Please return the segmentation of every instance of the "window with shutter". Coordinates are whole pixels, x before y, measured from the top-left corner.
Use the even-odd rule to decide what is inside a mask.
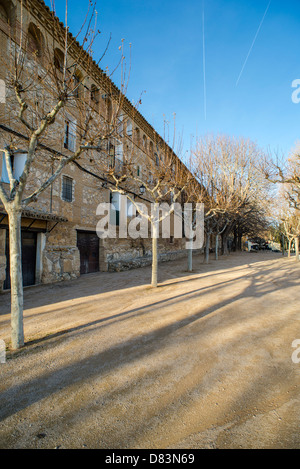
[[[72,202],[73,198],[73,179],[67,176],[63,176],[62,183],[62,198],[63,200],[68,202]]]
[[[27,154],[25,153],[15,153],[11,158],[11,164],[13,173],[13,177],[17,180],[19,180],[24,170],[25,165],[27,158]],[[6,161],[4,153],[2,153],[1,176],[1,182],[8,183],[10,182],[9,179]]]
[[[129,119],[127,122],[127,135],[130,137],[132,137],[132,123]]]
[[[64,145],[64,148],[68,149],[71,151],[75,152],[76,144],[76,121],[74,120],[69,119],[65,121]]]
[[[120,194],[114,192],[110,194],[111,211],[111,215],[110,217],[111,223],[117,225],[115,226],[119,226],[120,220]]]
[[[123,145],[122,143],[118,143],[116,146],[116,157],[119,161],[123,161]]]

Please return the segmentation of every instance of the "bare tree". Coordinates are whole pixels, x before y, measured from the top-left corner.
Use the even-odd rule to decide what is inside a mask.
[[[161,138],[153,133],[152,140],[139,142],[139,135],[134,136],[136,141],[141,144],[143,150],[141,162],[137,166],[137,158],[132,146],[126,149],[123,157],[123,161],[110,166],[103,167],[103,160],[101,169],[106,172],[109,185],[111,192],[125,195],[142,219],[149,223],[151,228],[152,248],[152,268],[151,287],[157,287],[158,283],[158,240],[160,236],[162,222],[168,219],[169,224],[171,215],[179,217],[181,223],[181,210],[177,210],[182,204],[184,194],[192,180],[192,176],[177,156],[172,148]],[[133,195],[140,194],[140,200]]]
[[[283,156],[275,155],[275,159],[270,155],[263,161],[262,171],[266,179],[277,186],[280,186],[280,190],[278,194],[278,202],[282,209],[283,213],[279,217],[282,224],[283,231],[285,236],[288,240],[288,251],[290,256],[291,245],[294,240],[296,254],[295,261],[299,262],[299,238],[300,234],[299,230],[300,224],[300,157],[297,148],[290,157],[286,158]]]
[[[192,163],[195,176],[205,191],[200,194],[202,200],[204,195],[206,238],[205,261],[209,262],[210,240],[211,235],[215,234],[218,248],[218,239],[221,234],[223,245],[223,252],[227,254],[227,239],[229,234],[234,228],[237,222],[259,204],[262,192],[266,190],[266,184],[262,184],[263,179],[258,169],[258,164],[263,155],[259,148],[250,140],[232,138],[221,135],[215,136],[209,135],[198,140],[193,151],[193,159]]]
[[[6,68],[6,97],[5,114],[1,116],[2,128],[8,128],[12,131],[2,134],[3,147],[9,184],[0,183],[0,197],[8,216],[9,227],[10,253],[12,349],[24,346],[23,316],[23,289],[21,261],[21,220],[22,210],[37,199],[58,177],[67,165],[77,160],[85,152],[100,148],[117,133],[118,118],[126,90],[126,82],[124,78],[124,65],[123,42],[120,51],[120,60],[119,65],[122,71],[122,83],[120,91],[112,83],[108,75],[101,72],[93,58],[93,46],[97,31],[95,26],[96,14],[95,5],[90,2],[90,8],[76,37],[70,34],[67,22],[68,11],[64,27],[53,13],[49,13],[48,24],[51,24],[51,30],[30,26],[29,31],[24,31],[23,20],[26,4],[21,2],[21,8],[19,12],[20,30],[10,36],[4,56]],[[94,102],[99,89],[88,89],[85,83],[96,67],[111,102],[111,108],[103,118],[95,109]],[[30,191],[28,181],[34,178],[35,169],[40,162],[45,167],[53,167],[43,182]],[[14,168],[14,161],[19,154],[26,154],[26,161],[21,173],[17,177]]]
[[[285,189],[285,197],[288,199],[290,206],[297,210],[300,209],[300,156],[297,149],[288,157],[286,159],[284,155],[269,155],[265,158],[261,167],[263,173],[268,181],[278,185],[279,184],[283,185]]]
[[[283,220],[283,225],[284,233],[286,237],[288,240],[288,254],[290,258],[291,246],[292,242],[294,242],[295,246],[295,261],[299,263],[299,249],[300,227],[300,220],[299,213],[295,213],[289,216],[284,219]]]

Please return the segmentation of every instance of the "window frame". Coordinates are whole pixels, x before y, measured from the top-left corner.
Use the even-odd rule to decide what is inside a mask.
[[[74,200],[73,189],[74,191],[74,186],[73,182],[74,182],[73,178],[67,175],[62,175],[62,182],[61,197],[64,202],[72,203]],[[64,184],[67,183],[66,185]],[[69,186],[67,185],[70,184]]]
[[[69,117],[65,118],[64,139],[64,148],[69,150],[73,152],[75,152],[76,148],[76,134],[77,122],[76,120]]]

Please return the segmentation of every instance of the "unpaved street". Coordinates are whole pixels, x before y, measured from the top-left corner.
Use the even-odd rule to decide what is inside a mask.
[[[149,289],[150,267],[127,272],[90,274],[72,282],[29,288],[25,290],[25,336],[28,343],[23,350],[8,354],[6,364],[0,364],[0,448],[300,448],[300,365],[292,361],[292,342],[300,337],[300,268],[295,262],[275,253],[241,253],[228,256],[204,266],[200,257],[194,259],[195,272],[187,274],[185,260],[160,265],[160,287],[155,290]],[[10,335],[9,297],[7,293],[0,297],[0,338],[8,343]]]

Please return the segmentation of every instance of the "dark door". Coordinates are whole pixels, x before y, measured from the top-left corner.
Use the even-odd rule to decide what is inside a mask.
[[[99,239],[96,233],[87,232],[83,231],[77,231],[77,246],[79,250],[80,254],[80,274],[90,273],[99,271]]]
[[[22,249],[22,264],[23,286],[35,285],[36,259],[36,255],[37,233],[33,232],[22,231],[21,235]],[[8,229],[6,235],[6,256],[7,260],[6,273],[6,278],[4,284],[4,289],[10,289],[10,284],[9,245],[9,240]]]

